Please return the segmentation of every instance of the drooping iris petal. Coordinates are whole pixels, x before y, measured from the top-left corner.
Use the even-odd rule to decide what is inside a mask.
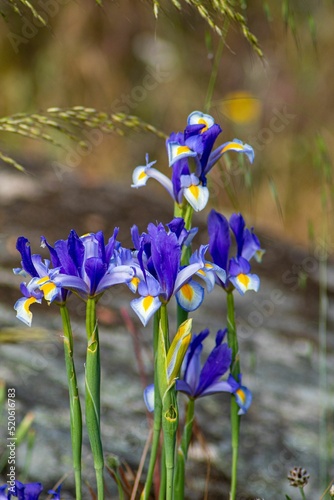
[[[149,295],[148,296],[142,297],[132,300],[130,304],[132,308],[138,316],[144,326],[146,326],[148,322],[153,315],[161,306],[161,302],[158,297],[154,297]]]
[[[189,182],[184,178],[188,178],[191,176],[181,176],[181,185],[183,188],[183,192],[184,196],[188,202],[196,212],[203,210],[207,204],[209,197],[209,192],[208,188],[201,185],[198,179],[193,183]]]
[[[225,217],[214,210],[211,210],[208,217],[209,248],[214,263],[226,271],[227,267],[228,255],[231,243],[230,236],[230,230],[228,222]]]
[[[232,140],[234,141],[227,142],[220,147],[220,155],[221,155],[228,151],[232,151],[241,152],[246,154],[251,164],[254,160],[254,151],[252,147],[250,145],[242,143],[243,142],[236,138]]]
[[[239,381],[237,382],[233,376],[229,375],[227,382],[229,383],[232,388],[232,391],[235,396],[238,405],[240,409],[238,413],[240,416],[246,413],[250,406],[252,401],[252,394],[250,390],[246,387],[242,385],[242,373],[239,376]]]
[[[168,151],[169,165],[170,167],[174,165],[174,163],[182,159],[192,157],[196,157],[197,153],[196,152],[191,150],[187,145],[183,145],[178,142],[170,141],[172,142],[168,142],[167,147]]]
[[[31,326],[33,316],[30,310],[30,306],[35,303],[41,303],[43,299],[38,299],[32,296],[28,298],[24,297],[23,297],[17,300],[14,306],[14,310],[16,310],[16,317],[23,322],[29,326]]]
[[[229,278],[231,282],[240,294],[243,295],[247,291],[252,290],[256,292],[259,290],[260,283],[260,279],[257,275],[253,274],[245,274],[241,273],[236,276],[232,276]]]
[[[148,178],[152,178],[158,181],[167,191],[174,200],[173,186],[172,181],[166,176],[156,169],[147,167],[137,167],[134,171],[132,177],[133,181],[132,188],[138,188],[146,185]]]
[[[260,284],[260,280],[258,276],[254,274],[250,274],[251,267],[248,261],[242,257],[236,259],[231,259],[229,268],[230,272],[229,280],[235,287],[242,296],[248,290],[258,291]]]
[[[176,300],[180,307],[185,310],[189,312],[196,310],[202,304],[204,297],[204,291],[203,287],[196,282],[192,280],[182,286],[176,294]]]

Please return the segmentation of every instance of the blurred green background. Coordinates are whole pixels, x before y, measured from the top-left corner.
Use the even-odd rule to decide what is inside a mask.
[[[212,172],[210,184],[213,204],[221,208],[243,210],[254,225],[266,229],[270,234],[302,244],[308,243],[311,226],[317,238],[325,215],[331,215],[333,141],[334,73],[334,7],[331,1],[299,1],[265,2],[260,0],[242,4],[250,30],[257,36],[264,55],[262,60],[244,38],[237,23],[230,23],[209,111],[223,127],[220,143],[237,137],[253,146],[256,154],[254,166],[241,165],[233,154]],[[203,109],[219,39],[194,8],[183,2],[181,13],[169,1],[162,2],[158,18],[154,17],[152,3],[138,0],[104,1],[102,8],[92,0],[49,0],[35,5],[49,25],[43,28],[28,10],[19,17],[2,1],[2,10],[6,17],[1,23],[0,54],[0,115],[40,111],[52,106],[67,107],[82,105],[109,112],[123,112],[137,115],[168,134],[184,128],[188,114],[195,109]],[[30,173],[34,171],[34,164],[44,162],[46,170],[55,160],[67,166],[67,172],[80,177],[81,182],[98,185],[107,180],[130,185],[133,167],[144,163],[145,153],[158,160],[157,167],[168,174],[167,158],[163,140],[149,134],[131,134],[121,138],[112,134],[89,138],[89,154],[68,143],[65,153],[50,145],[17,137],[13,134],[2,133],[0,137],[1,150],[21,160]],[[152,182],[151,188],[165,195],[161,187]],[[55,174],[53,182],[62,184]]]

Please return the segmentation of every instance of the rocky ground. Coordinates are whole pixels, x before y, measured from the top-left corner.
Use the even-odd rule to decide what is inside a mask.
[[[327,396],[333,393],[334,340],[333,289],[334,263],[329,264],[329,303],[327,364],[329,388],[325,395],[319,385],[319,343],[318,338],[319,284],[319,259],[322,255],[321,248],[310,252],[300,248],[293,248],[264,234],[260,239],[267,251],[263,264],[255,269],[262,279],[260,292],[236,298],[242,368],[245,383],[253,391],[253,404],[241,423],[240,476],[239,500],[257,497],[273,500],[285,499],[285,493],[297,499],[299,492],[290,487],[286,478],[288,471],[296,465],[306,468],[311,475],[310,482],[305,491],[309,500],[321,499],[322,492],[319,485],[320,452],[319,441],[320,409],[327,405],[328,422],[333,418],[333,399]],[[35,339],[31,340],[31,331],[17,321],[12,307],[19,295],[18,284],[20,280],[12,275],[11,268],[19,265],[19,257],[15,249],[16,236],[23,235],[29,238],[35,251],[39,252],[39,237],[44,234],[50,242],[66,237],[72,227],[80,234],[101,229],[108,235],[116,225],[121,227],[120,239],[125,245],[130,244],[129,229],[134,222],[144,231],[148,222],[158,220],[168,222],[171,218],[169,201],[148,188],[137,191],[118,185],[91,186],[67,175],[60,181],[52,170],[45,167],[28,176],[7,170],[0,173],[1,236],[0,243],[1,379],[16,389],[18,421],[29,411],[34,412],[36,437],[29,473],[30,480],[41,480],[49,489],[61,478],[65,478],[63,493],[65,499],[73,498],[70,443],[68,426],[69,416],[62,346],[61,326],[56,307],[35,306],[34,315]],[[152,378],[150,328],[143,329],[128,307],[131,295],[125,288],[116,287],[101,299],[99,310],[102,353],[102,430],[105,453],[118,455],[129,479],[138,466],[148,433],[148,423],[142,398],[143,376],[150,382]],[[227,499],[230,456],[228,397],[219,395],[198,402],[196,437],[190,452],[188,490],[188,499]],[[214,332],[224,326],[225,306],[221,291],[217,290],[206,298],[204,305],[194,316],[195,332],[207,326]],[[74,320],[75,350],[80,389],[84,383],[85,336],[82,305],[73,300],[71,306]],[[84,436],[85,477],[88,483],[94,485],[88,439]],[[134,337],[125,326],[123,309],[128,311],[136,329]],[[24,463],[26,450],[24,446],[17,450],[18,466]],[[108,484],[110,498],[118,498],[110,478]],[[7,435],[4,424],[1,429],[1,446],[5,445]],[[210,476],[208,494],[205,498],[208,462]],[[205,233],[202,228],[197,241],[205,242]],[[138,348],[141,354],[144,371],[139,368]],[[85,498],[92,498],[86,485]],[[332,440],[329,429],[328,444]],[[204,220],[199,217],[201,229]]]

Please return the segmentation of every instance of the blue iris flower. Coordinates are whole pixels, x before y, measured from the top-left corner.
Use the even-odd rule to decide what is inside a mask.
[[[201,356],[203,349],[203,343],[209,334],[209,330],[207,329],[193,336],[183,363],[183,374],[181,379],[176,380],[176,390],[185,393],[189,398],[194,399],[217,393],[226,392],[234,394],[239,408],[239,415],[246,413],[251,403],[252,397],[251,392],[246,387],[241,385],[241,377],[237,382],[232,375],[228,376],[227,380],[221,380],[221,377],[229,370],[232,360],[232,351],[224,341],[226,330],[219,330],[216,335],[216,343],[203,366],[201,363]]]
[[[120,246],[116,239],[118,232],[117,227],[105,245],[103,232],[91,233],[79,237],[74,230],[71,231],[67,240],[58,240],[54,246],[54,254],[60,265],[59,273],[54,277],[53,281],[58,287],[67,289],[77,293],[84,300],[95,297],[97,300],[102,293],[115,284],[125,283],[133,277],[134,272],[130,265],[119,265],[117,256]],[[51,252],[51,247],[48,246]]]
[[[214,143],[221,132],[221,127],[215,122],[213,117],[198,111],[194,111],[188,116],[187,125],[184,132],[172,133],[166,142],[169,164],[173,170],[171,180],[152,166],[157,162],[150,162],[146,157],[146,166],[139,166],[134,170],[132,187],[137,188],[146,185],[148,178],[154,178],[164,186],[176,203],[181,204],[184,197],[195,211],[201,211],[206,205],[209,198],[209,191],[207,187],[207,175],[222,155],[229,151],[233,151],[246,154],[252,164],[254,157],[254,152],[251,146],[244,144],[238,139],[225,143],[213,150]]]
[[[24,484],[16,480],[14,486],[8,486],[8,484],[4,485],[0,487],[0,500],[10,500],[13,496],[21,500],[38,500],[41,492],[42,492],[43,488],[42,484],[38,482]],[[6,488],[7,490],[7,494],[5,494]]]
[[[235,287],[242,296],[246,291],[251,290],[258,291],[260,283],[259,276],[250,273],[251,269],[250,261],[253,257],[257,260],[260,261],[264,252],[256,235],[245,226],[245,222],[241,214],[233,214],[229,221],[222,215],[214,210],[209,213],[208,219],[209,249],[214,263],[221,268],[226,270],[227,278],[225,282],[222,281],[217,273],[215,274],[216,282],[223,287],[227,289],[231,286]],[[232,231],[237,245],[237,252],[235,257],[230,258],[230,252],[232,244],[231,235]],[[213,271],[207,270],[208,273]]]
[[[14,269],[14,274],[29,274],[32,278],[30,282],[21,284],[22,297],[16,303],[14,307],[17,312],[17,317],[30,326],[33,317],[29,307],[35,302],[40,303],[43,297],[50,303],[54,301],[60,303],[65,301],[69,293],[74,292],[84,300],[93,297],[97,299],[109,288],[113,285],[130,281],[135,272],[129,263],[122,264],[120,243],[116,240],[119,229],[115,229],[113,234],[105,245],[103,232],[91,233],[79,237],[73,229],[67,240],[58,240],[53,247],[42,237],[42,247],[47,247],[51,258],[43,260],[41,256],[36,254],[31,255],[30,242],[24,237],[18,238],[17,246],[22,258],[22,268]]]
[[[135,248],[134,257],[136,262],[134,264],[135,275],[129,284],[131,291],[139,293],[141,297],[133,300],[131,306],[145,326],[152,315],[164,304],[168,303],[172,296],[175,296],[181,307],[188,311],[192,311],[198,308],[203,301],[204,293],[203,287],[190,278],[203,267],[204,263],[200,256],[187,266],[181,267],[181,261],[182,245],[188,243],[194,233],[184,230],[184,220],[176,217],[166,228],[161,224],[149,224],[147,232],[140,235],[137,226],[132,227],[132,236]]]

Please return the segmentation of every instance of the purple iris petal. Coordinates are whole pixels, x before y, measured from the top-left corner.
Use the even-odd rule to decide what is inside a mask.
[[[151,243],[152,261],[159,281],[165,295],[165,298],[168,302],[174,291],[174,287],[179,268],[181,255],[181,248],[174,233],[167,234],[162,224],[156,226],[153,224],[148,225],[148,232],[151,238]]]
[[[200,334],[196,337],[197,342],[194,341],[194,345],[190,345],[190,349],[187,360],[187,365],[186,370],[184,375],[184,379],[191,389],[191,395],[194,396],[196,395],[200,377],[201,367],[200,357],[203,349],[202,341],[209,334],[209,330],[206,330]]]
[[[181,176],[186,175],[190,175],[190,171],[187,158],[184,158],[177,161],[173,164],[172,179],[173,188],[174,196],[178,203],[181,203],[182,199],[182,197]]]
[[[245,222],[241,214],[235,214],[235,213],[231,215],[229,222],[231,228],[235,236],[235,237],[237,244],[237,256],[240,257],[241,255],[244,243],[244,238]]]
[[[49,244],[44,236],[42,236],[41,239],[41,247],[47,247],[49,251],[53,267],[60,267],[61,265],[58,255],[55,249],[50,245]]]
[[[56,285],[60,287],[69,288],[67,289],[73,290],[79,293],[80,295],[85,296],[89,295],[89,291],[90,291],[88,286],[83,279],[77,276],[66,274],[58,274],[53,280]]]
[[[227,371],[231,364],[232,358],[232,350],[225,343],[214,348],[208,357],[207,360],[202,369],[198,386],[196,391],[197,395],[201,395],[203,393],[219,380],[222,375]]]
[[[85,270],[89,279],[90,283],[90,295],[94,295],[99,283],[103,277],[106,273],[107,269],[107,264],[103,262],[100,258],[96,257],[91,257],[85,261]]]
[[[212,257],[215,264],[225,270],[227,269],[227,264],[229,251],[231,243],[230,236],[230,231],[228,222],[225,217],[214,210],[211,210],[208,217],[209,248]]]
[[[249,274],[251,267],[250,263],[245,259],[241,257],[237,259],[232,258],[230,261],[229,272],[230,276],[237,276],[240,274]]]
[[[33,277],[37,277],[39,276],[36,270],[32,261],[30,243],[28,239],[24,237],[19,237],[17,241],[16,248],[20,253],[22,258],[22,266],[25,271]]]
[[[259,241],[256,235],[248,229],[246,228],[244,232],[244,242],[241,254],[242,257],[249,261],[256,253],[259,250],[261,250],[261,246]]]
[[[78,275],[78,270],[70,255],[69,256],[67,241],[63,240],[59,240],[55,243],[54,247],[61,265],[61,270],[62,272],[73,276]]]
[[[79,275],[81,275],[84,261],[85,253],[85,248],[84,244],[75,231],[71,229],[67,242],[68,254],[71,258],[73,263],[74,263],[75,267],[78,271]]]
[[[15,481],[14,493],[8,490],[8,498],[10,499],[12,495],[16,496],[20,500],[38,500],[39,496],[43,489],[42,483],[37,482],[24,484],[18,481]]]
[[[193,397],[193,392],[191,387],[188,383],[183,380],[176,379],[176,390],[187,394],[189,397]]]
[[[110,287],[114,285],[125,283],[130,281],[134,275],[133,267],[125,265],[123,266],[118,266],[114,268],[108,273],[103,276],[99,282],[96,289],[95,293],[98,295],[103,292]],[[92,290],[90,292],[92,295]]]

